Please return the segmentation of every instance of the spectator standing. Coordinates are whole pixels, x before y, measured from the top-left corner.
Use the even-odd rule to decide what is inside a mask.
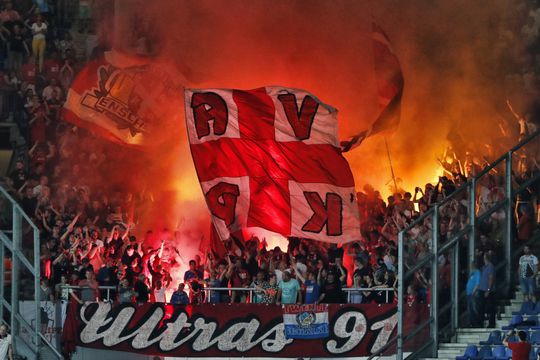
[[[192,281],[197,281],[202,279],[203,278],[203,274],[198,271],[196,267],[196,261],[194,260],[190,260],[189,263],[189,270],[186,271],[184,275],[184,282],[188,283]]]
[[[478,309],[476,296],[478,295],[478,287],[480,283],[481,273],[474,261],[471,265],[470,275],[466,285],[467,303],[471,327],[480,327],[480,323],[479,318]]]
[[[283,271],[282,277],[282,281],[278,285],[279,290],[278,291],[276,305],[284,304],[290,304],[301,303],[301,297],[300,286],[297,280],[291,277],[290,271]]]
[[[122,303],[131,303],[133,298],[135,294],[127,279],[123,278],[120,282],[118,291],[119,293],[119,302]]]
[[[30,52],[26,43],[24,40],[24,36],[19,25],[15,24],[11,33],[8,39],[8,68],[13,71],[20,72],[23,62],[24,54],[30,55]]]
[[[54,295],[53,295],[51,287],[50,288],[48,279],[44,278],[40,280],[40,301],[54,301]]]
[[[307,274],[307,278],[305,282],[304,281],[305,287],[305,303],[308,304],[312,304],[317,302],[319,298],[320,294],[320,287],[317,281],[315,273],[311,271],[310,270]]]
[[[69,299],[69,290],[70,289],[65,286],[69,286],[66,274],[62,274],[59,283],[55,285],[55,296],[57,300],[68,301]]]
[[[263,284],[264,293],[263,296],[263,303],[268,304],[272,304],[276,303],[277,299],[277,295],[279,291],[279,287],[277,283],[277,278],[275,274],[270,274],[268,283]]]
[[[504,337],[503,344],[509,348],[512,352],[512,360],[528,360],[531,349],[531,344],[527,340],[527,333],[521,330],[517,333],[519,341],[517,342],[509,342],[508,339],[511,336],[515,334],[515,331],[511,331]]]
[[[162,281],[160,280],[159,279],[156,283],[156,285],[153,291],[154,293],[155,302],[166,303],[166,288],[162,286]]]
[[[184,291],[185,285],[184,283],[180,283],[177,290],[173,293],[170,300],[171,304],[176,305],[185,305],[189,304],[189,298],[186,292]]]
[[[210,276],[211,277],[206,280],[206,285],[210,288],[216,288],[220,287],[221,283],[220,277],[220,273],[219,273],[212,269],[211,271],[210,269]],[[221,296],[220,292],[215,290],[210,290],[212,291],[208,291],[209,301],[209,302],[213,304],[220,303],[221,301]]]
[[[149,300],[150,290],[148,286],[145,282],[146,278],[144,274],[140,274],[138,279],[134,286],[135,294],[136,292],[136,300],[139,305],[146,303]]]
[[[43,21],[43,17],[40,13],[37,17],[36,21],[32,24],[31,28],[33,36],[32,41],[32,47],[34,59],[38,64],[38,68],[40,74],[43,70],[44,55],[46,46],[46,42],[47,24]]]
[[[488,328],[495,328],[495,298],[494,294],[495,278],[495,268],[491,261],[491,256],[488,254],[484,254],[484,266],[482,267],[480,281],[478,288],[478,297],[479,303],[478,310],[480,317],[480,321],[482,325],[486,315],[488,315]]]
[[[233,266],[230,268],[229,275],[231,282],[232,287],[237,288],[247,288],[251,282],[250,275],[246,269],[241,257],[237,257]],[[242,303],[246,303],[248,295],[246,291],[234,290],[232,292],[231,303],[235,303],[237,302]]]
[[[7,325],[1,323],[0,328],[0,359],[13,360],[12,343],[11,339],[11,335],[8,333],[8,329]]]
[[[529,301],[536,302],[536,277],[538,270],[538,258],[532,254],[529,246],[524,246],[524,254],[520,257],[519,262],[519,276],[521,291],[523,294],[525,301]]]
[[[342,289],[340,283],[336,278],[335,272],[328,272],[326,280],[321,288],[321,294],[318,300],[319,303],[344,303],[345,301]]]
[[[265,281],[265,275],[264,271],[259,271],[258,273],[257,271],[256,279],[251,283],[251,287],[256,288],[256,289],[253,293],[253,298],[251,299],[251,303],[261,303],[263,302],[263,298],[264,292],[263,288]]]
[[[98,283],[96,280],[95,275],[93,271],[88,268],[85,272],[86,278],[79,281],[79,285],[81,288],[81,301],[85,302],[90,301],[97,301],[99,297],[98,290]]]

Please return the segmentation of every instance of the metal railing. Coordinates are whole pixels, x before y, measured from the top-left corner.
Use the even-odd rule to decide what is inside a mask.
[[[210,302],[211,295],[213,291],[221,292],[238,291],[248,291],[250,302],[253,298],[253,293],[259,289],[252,287],[205,287],[201,289],[206,292],[207,292],[207,296],[205,298],[205,302]],[[361,288],[342,288],[342,292],[343,291],[347,293],[347,303],[350,303],[351,299],[351,292],[376,292],[385,291],[385,303],[389,303],[389,293],[397,290],[394,288],[390,288],[386,287],[382,288]]]
[[[109,302],[111,301],[110,294],[111,291],[116,291],[119,289],[115,286],[99,286],[95,289],[100,290],[106,290],[106,298],[100,300],[104,301]],[[85,289],[91,289],[90,287],[86,286],[78,286],[66,285],[62,285],[61,288],[64,289],[78,290]]]
[[[8,212],[2,215],[11,217],[11,229],[0,229],[0,256],[2,260],[0,264],[0,307],[0,314],[3,319],[6,310],[10,315],[9,321],[12,334],[12,345],[14,353],[18,353],[18,345],[21,340],[33,353],[36,359],[43,345],[47,347],[60,359],[64,358],[41,332],[40,314],[41,310],[39,301],[35,301],[35,321],[30,325],[21,315],[19,308],[19,301],[22,300],[19,289],[20,277],[24,274],[32,279],[34,299],[40,299],[40,251],[39,230],[23,210],[4,188],[0,187],[0,196],[4,198],[6,203],[12,209],[1,209]],[[5,261],[9,258],[6,253],[6,248],[11,255],[11,278],[8,283],[5,278]],[[21,335],[23,327],[33,337],[29,341],[25,340]],[[10,292],[9,300],[5,298],[8,287]],[[32,247],[29,252],[27,247]],[[23,236],[25,241],[23,248]],[[23,220],[26,225],[23,227]],[[30,259],[28,253],[32,255]]]
[[[498,281],[498,291],[509,294],[512,282],[512,268],[516,250],[513,251],[513,209],[516,195],[536,181],[540,180],[540,174],[533,175],[525,182],[514,187],[515,178],[513,170],[516,163],[512,157],[530,145],[535,146],[532,153],[537,154],[540,148],[540,131],[537,131],[514,147],[440,202],[435,204],[425,213],[398,233],[398,314],[397,335],[391,339],[386,347],[369,358],[380,355],[383,351],[391,346],[396,346],[396,359],[402,360],[406,351],[412,358],[421,355],[431,347],[431,353],[427,357],[436,357],[441,333],[451,337],[459,326],[460,316],[464,312],[462,302],[464,297],[462,276],[463,262],[468,265],[475,260],[475,253],[479,228],[489,225],[493,228],[492,232],[498,235],[500,239],[498,243],[502,249],[502,260],[498,262],[497,271],[503,271],[498,277],[505,281]],[[415,331],[404,334],[405,322],[405,289],[412,284],[419,271],[431,277],[428,285],[431,295],[428,319],[414,327]],[[430,226],[429,255],[411,265],[406,263],[407,255],[406,247],[411,243],[413,230],[423,224]],[[441,222],[447,218],[440,214],[457,201],[459,205],[467,204],[467,222],[457,231],[449,236],[441,233]],[[489,177],[491,173],[497,173],[496,177],[504,180],[504,198],[489,204],[480,213],[478,188],[487,180],[492,181]],[[415,336],[422,332],[426,333],[428,329],[430,337],[417,344],[413,341]],[[443,257],[449,264],[450,269],[442,272],[440,262]],[[446,241],[441,240],[446,236]]]

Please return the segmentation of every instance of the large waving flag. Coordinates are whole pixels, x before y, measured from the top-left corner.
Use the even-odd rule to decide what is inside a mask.
[[[346,141],[340,142],[344,153],[358,146],[369,136],[387,131],[389,132],[397,129],[400,121],[401,103],[404,85],[404,78],[399,60],[393,50],[389,39],[387,35],[381,27],[375,23],[372,24],[372,40],[375,71],[377,82],[377,88],[379,107],[379,115],[369,128],[357,134]]]
[[[356,204],[353,176],[339,146],[337,117],[336,110],[306,91],[281,87],[266,87],[252,90],[206,89],[185,91],[186,122],[193,160],[214,225],[221,239],[226,239],[233,233],[246,228],[261,228],[284,235],[337,243],[349,242],[360,238],[358,208]]]
[[[181,78],[172,66],[162,63],[150,62],[146,59],[109,52],[104,57],[89,63],[79,72],[68,92],[63,111],[64,119],[76,125],[88,129],[110,140],[129,145],[157,145],[177,129],[178,111],[182,103],[181,95],[182,87]]]

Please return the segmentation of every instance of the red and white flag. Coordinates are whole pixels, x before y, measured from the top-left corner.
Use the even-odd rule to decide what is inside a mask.
[[[63,111],[64,118],[75,125],[86,128],[107,139],[129,145],[151,146],[159,144],[177,129],[178,111],[181,106],[182,79],[172,66],[162,63],[151,62],[147,59],[124,55],[116,52],[107,52],[103,58],[90,62],[80,71],[69,89]]]
[[[369,128],[353,136],[349,140],[341,141],[342,151],[346,152],[358,146],[368,137],[379,133],[392,131],[396,130],[400,122],[401,108],[401,102],[404,86],[404,78],[399,60],[393,49],[389,38],[382,28],[377,23],[372,23],[372,30],[371,34],[376,80],[377,78],[377,88],[379,111],[378,116]]]
[[[214,225],[221,239],[227,239],[231,233],[247,228],[261,228],[284,235],[337,243],[349,242],[360,238],[358,208],[356,203],[353,176],[346,159],[342,156],[338,138],[337,111],[306,91],[279,87],[267,87],[251,90],[211,89],[185,90],[186,122],[193,160]]]

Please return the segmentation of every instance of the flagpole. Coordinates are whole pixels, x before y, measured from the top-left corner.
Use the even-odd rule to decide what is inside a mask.
[[[398,191],[397,183],[396,180],[394,172],[390,154],[388,145],[386,137],[384,137],[384,140],[388,158],[389,163],[391,172],[392,178],[394,184],[395,192],[393,193],[397,193]]]

